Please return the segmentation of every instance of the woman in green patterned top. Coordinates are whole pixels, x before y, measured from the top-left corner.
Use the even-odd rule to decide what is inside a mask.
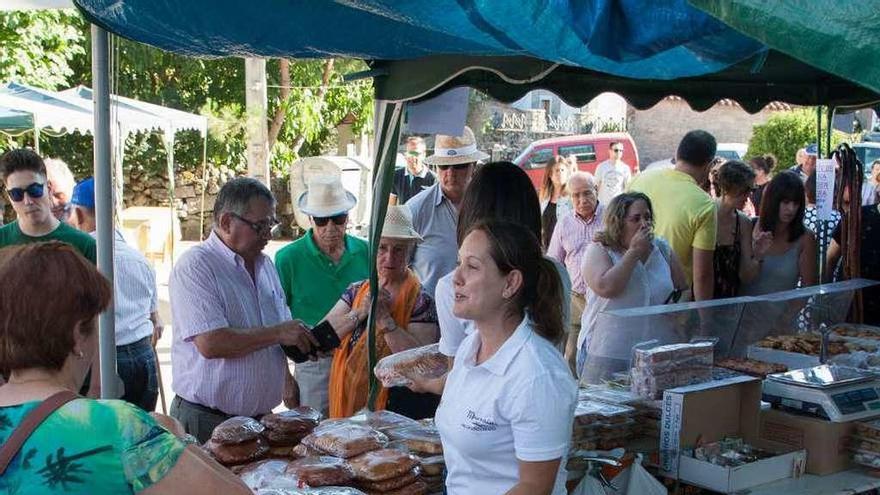
[[[67,403],[52,414],[30,435],[0,478],[0,493],[13,495],[34,494],[158,494],[162,493],[211,494],[246,494],[251,492],[235,477],[193,446],[187,446],[158,422],[174,427],[167,417],[154,417],[123,401],[79,398]],[[70,246],[59,242],[47,242],[0,249],[0,369],[9,372],[8,382],[0,387],[0,444],[7,440],[23,419],[45,399],[59,392],[79,390],[92,361],[97,358],[96,316],[109,305],[112,290],[106,279]]]

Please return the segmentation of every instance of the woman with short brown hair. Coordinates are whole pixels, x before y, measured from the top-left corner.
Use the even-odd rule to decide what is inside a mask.
[[[122,401],[86,399],[76,396],[97,353],[96,317],[109,306],[112,290],[107,280],[69,245],[57,241],[9,247],[0,252],[0,368],[9,372],[9,381],[0,388],[0,436],[5,442],[0,452],[0,493],[10,493],[25,487],[28,494],[179,493],[195,494],[250,493],[237,478],[192,446],[187,446],[157,422],[179,427],[166,417],[154,418],[135,406]],[[40,419],[35,411],[48,412]]]

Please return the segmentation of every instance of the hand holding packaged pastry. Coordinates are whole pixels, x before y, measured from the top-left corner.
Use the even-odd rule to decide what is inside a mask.
[[[350,458],[362,453],[384,447],[388,441],[387,436],[367,426],[339,421],[321,425],[303,439],[302,444],[322,452],[326,454],[344,458]]]
[[[423,380],[440,378],[448,372],[448,358],[439,351],[439,344],[431,344],[431,345],[410,349],[385,357],[378,362],[374,370],[375,375],[385,388],[411,385],[413,376]]]

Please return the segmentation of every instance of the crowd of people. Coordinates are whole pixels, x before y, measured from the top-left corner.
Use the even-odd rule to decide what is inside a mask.
[[[556,157],[547,164],[542,185],[537,191],[524,170],[510,162],[488,162],[468,127],[461,136],[437,135],[431,156],[419,136],[405,140],[406,166],[397,171],[376,254],[377,301],[371,301],[369,248],[365,241],[347,233],[348,215],[358,202],[337,177],[314,177],[295,204],[310,220],[310,229],[271,258],[264,251],[278,224],[275,195],[256,179],[236,178],[223,184],[213,208],[213,226],[207,239],[183,253],[169,279],[173,334],[171,351],[173,399],[169,416],[154,414],[158,390],[155,345],[164,328],[157,311],[156,276],[148,262],[117,232],[114,241],[116,284],[112,288],[95,268],[95,192],[92,178],[75,184],[67,166],[20,148],[0,156],[0,172],[18,219],[0,229],[0,312],[0,366],[7,380],[0,390],[0,437],[7,438],[50,401],[49,419],[27,431],[0,481],[0,489],[37,482],[47,494],[59,489],[77,494],[98,483],[120,492],[165,493],[169,484],[192,493],[246,493],[236,479],[183,440],[205,443],[217,425],[234,416],[262,417],[280,405],[310,406],[335,419],[351,416],[367,405],[369,384],[367,328],[371,306],[376,327],[375,353],[380,358],[435,342],[451,364],[449,374],[437,379],[412,378],[411,386],[379,389],[375,405],[416,419],[434,417],[445,449],[448,493],[564,493],[564,467],[579,381],[626,369],[633,339],[670,342],[680,338],[672,320],[656,320],[623,339],[620,323],[603,316],[607,311],[775,292],[817,284],[817,249],[826,242],[832,269],[840,255],[840,227],[815,221],[816,148],[799,150],[795,167],[773,175],[774,157],[718,162],[715,137],[704,131],[690,131],[680,140],[672,169],[637,172],[621,160],[623,143],[610,143],[611,158],[591,173],[579,169],[575,157]],[[124,386],[122,401],[93,401],[100,393],[94,318],[112,301],[116,327],[117,369]],[[876,205],[879,162],[864,189],[862,264],[874,263],[861,275],[880,279],[880,212]],[[89,477],[48,474],[39,461],[51,458],[58,439],[85,464]],[[328,324],[341,343],[333,352],[321,352],[312,328]],[[866,321],[878,324],[878,302],[866,304]],[[311,358],[291,367],[285,347]]]

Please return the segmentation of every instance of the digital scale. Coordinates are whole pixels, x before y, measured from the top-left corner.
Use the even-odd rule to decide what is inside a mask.
[[[877,376],[855,368],[835,365],[820,365],[818,366],[769,375],[763,382],[763,400],[778,408],[782,408],[809,414],[835,422],[847,422],[880,416],[880,380]]]

